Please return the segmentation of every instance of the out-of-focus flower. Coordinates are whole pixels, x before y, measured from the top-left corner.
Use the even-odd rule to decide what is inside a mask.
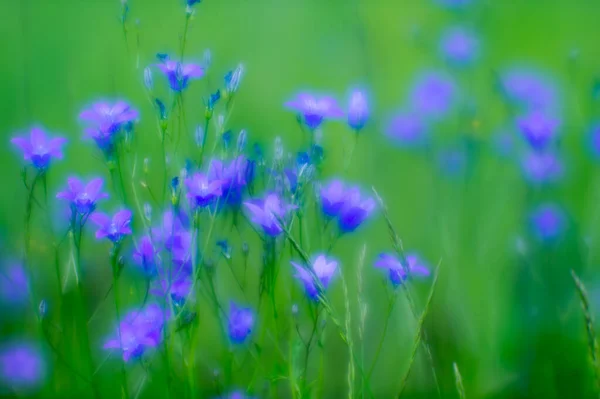
[[[139,112],[124,101],[118,101],[113,104],[102,101],[94,104],[80,113],[79,118],[88,125],[84,130],[86,137],[92,138],[96,143],[99,149],[106,153],[110,153],[114,147],[116,136],[122,129],[129,129],[131,125],[139,116]]]
[[[132,256],[134,263],[140,267],[144,273],[146,275],[150,277],[156,275],[157,271],[157,263],[159,251],[154,244],[150,236],[146,235],[141,238],[138,242]]]
[[[165,321],[165,316],[162,309],[157,304],[151,304],[140,310],[135,310],[128,313],[119,324],[118,329],[114,336],[104,344],[104,349],[121,349],[123,360],[127,362],[132,359],[138,358],[143,355],[146,350],[153,348],[159,345],[163,336],[162,331]]]
[[[477,58],[479,51],[479,41],[473,32],[466,28],[458,26],[447,29],[443,34],[440,44],[440,49],[444,58],[454,65],[461,66],[469,65]]]
[[[367,122],[369,118],[369,107],[366,94],[360,90],[355,90],[351,92],[348,108],[347,122],[350,127],[351,128],[356,131],[360,131],[364,127]]]
[[[558,238],[564,231],[566,227],[566,217],[563,210],[558,205],[551,203],[547,203],[539,206],[531,212],[530,217],[531,226],[533,234],[540,240],[544,242],[549,242]]]
[[[427,72],[419,78],[414,86],[410,97],[413,110],[419,115],[423,117],[437,119],[446,115],[453,105],[456,95],[456,86],[450,77],[440,72]]]
[[[320,197],[322,210],[325,215],[329,217],[334,217],[338,215],[347,198],[347,191],[344,184],[341,180],[334,179],[320,189]]]
[[[264,233],[270,236],[277,236],[283,232],[279,219],[285,219],[290,211],[296,208],[295,206],[283,203],[279,197],[275,194],[268,194],[262,200],[243,202],[250,214],[251,221],[261,227]]]
[[[536,110],[540,110],[548,112],[553,110],[556,106],[557,98],[556,91],[553,85],[539,73],[532,70],[520,68],[512,68],[504,73],[501,77],[501,84],[504,94],[507,99],[523,106],[530,111]]]
[[[252,309],[239,306],[232,301],[230,305],[228,327],[229,336],[232,342],[237,343],[243,343],[252,332],[254,325],[254,314]]]
[[[241,201],[244,188],[253,180],[253,170],[250,161],[244,155],[240,155],[227,163],[217,159],[212,159],[209,168],[208,175],[211,180],[217,180],[221,182],[222,196],[226,203],[233,205],[239,205]]]
[[[175,305],[182,306],[190,295],[193,284],[192,278],[193,279],[191,267],[187,264],[182,264],[177,270],[169,271],[167,270],[162,273],[167,275],[158,279],[150,291],[151,294],[157,297],[162,298],[169,296]],[[171,273],[171,277],[167,274]]]
[[[391,138],[395,143],[402,147],[414,148],[422,145],[426,142],[427,134],[427,126],[423,119],[415,113],[409,112],[403,112],[393,117],[390,122],[386,131],[387,136]]]
[[[327,288],[337,269],[338,265],[337,260],[329,259],[324,255],[320,254],[313,259],[308,267],[311,267],[314,273],[319,280],[324,290]],[[318,299],[319,291],[311,274],[306,269],[306,268],[295,262],[291,261],[291,263],[296,270],[295,276],[304,286],[307,295],[314,300]]]
[[[394,286],[398,286],[404,282],[407,277],[428,277],[430,274],[430,266],[425,262],[421,258],[418,254],[414,253],[407,254],[405,257],[408,265],[403,266],[399,258],[395,254],[389,253],[381,253],[373,265],[377,268],[383,269],[388,271],[390,281]]]
[[[26,270],[21,264],[15,263],[9,263],[0,274],[0,302],[9,306],[22,305],[26,304],[29,298],[28,281]]]
[[[97,212],[93,213],[90,217],[91,221],[98,226],[96,233],[96,238],[99,239],[107,238],[114,243],[119,243],[126,235],[130,235],[132,232],[130,224],[131,224],[132,212],[126,209],[124,209],[117,212],[111,217],[105,213]]]
[[[347,233],[356,230],[372,213],[375,208],[375,202],[372,197],[362,198],[359,188],[352,188],[346,194],[346,199],[338,215],[338,226],[341,232]]]
[[[179,62],[166,59],[161,63],[156,65],[167,78],[171,89],[176,92],[181,92],[186,88],[191,80],[201,78],[204,74],[204,70],[200,65],[194,64],[183,64]]]
[[[333,97],[327,96],[315,96],[309,93],[300,93],[292,100],[285,103],[285,107],[295,111],[302,115],[304,122],[311,130],[318,128],[325,119],[336,119],[344,116],[343,110],[339,106],[337,102]]]
[[[533,111],[530,113],[517,119],[517,125],[522,135],[530,146],[535,150],[541,150],[547,147],[551,141],[555,138],[560,122],[558,119],[551,117],[540,111]]]
[[[201,208],[205,207],[211,203],[222,194],[222,183],[220,180],[210,179],[208,174],[197,172],[191,177],[186,179],[185,182],[187,189],[187,196],[193,208]]]
[[[83,215],[91,213],[95,210],[97,201],[103,199],[108,198],[108,194],[101,191],[104,182],[102,178],[93,178],[86,184],[76,177],[69,177],[67,181],[68,186],[67,190],[57,193],[56,198],[68,200],[71,205],[78,213]]]
[[[3,344],[0,348],[0,386],[8,387],[18,392],[30,392],[39,388],[43,385],[47,372],[47,365],[43,354],[39,347],[34,343],[26,340],[10,341]]]
[[[20,149],[23,153],[24,160],[30,162],[37,169],[41,171],[46,170],[51,162],[52,158],[59,159],[63,158],[62,146],[68,141],[64,138],[60,137],[49,138],[44,130],[40,127],[33,127],[30,132],[29,138],[20,136],[12,138],[11,142]]]
[[[537,152],[531,151],[524,156],[522,162],[522,169],[525,176],[530,182],[537,183],[552,183],[560,180],[564,174],[564,165],[560,158],[554,152]]]

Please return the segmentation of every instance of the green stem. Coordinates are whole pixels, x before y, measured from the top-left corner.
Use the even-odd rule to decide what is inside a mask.
[[[382,334],[380,339],[371,365],[368,372],[367,371],[366,377],[367,383],[369,382],[381,352],[386,335],[393,308],[396,301],[396,293],[390,298],[389,302],[385,320],[383,329]]]
[[[111,259],[111,265],[113,277],[114,297],[116,316],[118,337],[121,347],[123,347],[123,343],[121,333],[121,328],[120,305],[118,287],[117,282],[118,284],[119,274],[118,257],[120,248],[118,244],[115,244],[112,250]],[[125,367],[125,362],[124,359],[121,363],[122,384],[122,388],[126,398],[130,398],[129,397],[126,368]]]

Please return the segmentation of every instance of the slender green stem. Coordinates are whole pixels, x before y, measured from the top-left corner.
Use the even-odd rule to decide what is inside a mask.
[[[118,337],[121,347],[123,347],[123,344],[121,332],[120,300],[119,296],[118,285],[117,286],[120,273],[119,268],[118,261],[119,251],[120,249],[118,244],[115,244],[112,249],[111,260],[111,265],[113,277],[114,298],[117,326]],[[124,359],[121,363],[122,385],[123,391],[126,398],[130,398],[129,397],[127,374],[125,366],[125,362]]]
[[[373,360],[369,369],[366,376],[367,381],[370,381],[370,379],[374,370],[382,349],[385,339],[391,316],[396,300],[396,294],[394,293],[390,298],[385,319],[384,325],[381,337],[378,344]]]

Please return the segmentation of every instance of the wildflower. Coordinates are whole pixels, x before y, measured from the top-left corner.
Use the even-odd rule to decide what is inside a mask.
[[[23,137],[14,137],[10,141],[21,150],[25,161],[29,161],[34,167],[40,171],[46,170],[51,162],[52,158],[61,159],[63,158],[62,146],[68,141],[64,138],[60,137],[49,138],[44,130],[40,127],[35,127],[31,129],[29,138]]]
[[[104,182],[102,178],[97,178],[91,179],[86,185],[76,177],[69,177],[67,181],[68,185],[68,189],[64,191],[57,193],[56,198],[68,200],[73,208],[78,213],[82,215],[90,214],[95,210],[97,201],[103,199],[108,198],[108,194],[101,191]]]
[[[539,73],[532,70],[517,68],[509,70],[502,75],[500,79],[501,86],[503,93],[509,101],[515,102],[526,107],[529,111],[537,110],[548,111],[555,108],[557,99],[555,88]]]
[[[463,27],[452,27],[445,31],[441,39],[440,48],[442,54],[447,60],[453,64],[461,66],[467,65],[472,63],[478,55],[479,45],[479,41],[473,32]]]
[[[222,196],[227,204],[235,205],[239,205],[241,201],[244,188],[253,180],[253,171],[252,164],[244,155],[240,155],[227,163],[217,159],[211,160],[208,173],[209,179],[213,180],[217,180],[221,182]]]
[[[365,199],[361,198],[361,192],[356,188],[349,190],[346,194],[346,199],[338,215],[338,226],[341,232],[346,233],[354,231],[369,217],[375,208],[375,201],[370,197]]]
[[[240,64],[232,71],[230,71],[226,74],[224,79],[226,92],[230,95],[238,91],[240,83],[242,79],[244,72],[244,64]]]
[[[552,241],[558,238],[564,230],[566,226],[566,218],[564,213],[560,207],[555,204],[547,203],[539,206],[531,212],[530,217],[531,227],[534,234],[538,239],[544,242]]]
[[[333,259],[329,259],[324,255],[321,254],[315,257],[307,267],[310,267],[318,279],[323,289],[327,289],[338,267],[338,262]],[[291,264],[296,268],[296,276],[304,286],[307,295],[314,300],[318,299],[319,291],[311,274],[306,269],[306,268],[295,262],[291,261]]]
[[[144,354],[149,348],[153,348],[159,345],[163,336],[162,331],[165,321],[165,317],[161,308],[155,304],[151,304],[139,311],[135,310],[128,313],[119,324],[117,333],[104,344],[104,349],[120,349],[122,352],[122,357],[125,362],[138,358]]]
[[[90,216],[90,220],[98,226],[96,233],[96,238],[98,239],[107,238],[115,244],[120,242],[126,235],[130,235],[132,232],[130,224],[132,215],[131,211],[124,209],[115,213],[112,218],[107,214],[99,212],[94,213]]]
[[[396,287],[403,283],[410,276],[423,277],[427,277],[431,274],[429,265],[424,262],[418,254],[414,253],[406,254],[405,258],[408,265],[403,265],[399,258],[395,254],[389,253],[381,253],[373,265],[377,268],[387,270],[389,274],[389,278],[392,284]]]
[[[338,215],[347,198],[346,191],[344,184],[341,180],[333,180],[320,189],[320,197],[322,210],[325,215],[329,217],[334,217]]]
[[[411,103],[415,112],[424,117],[428,117],[436,119],[442,117],[447,114],[451,107],[456,96],[456,88],[454,82],[447,75],[437,72],[428,72],[419,79],[413,88],[411,95]]]
[[[525,176],[530,182],[537,183],[552,183],[561,179],[564,174],[564,166],[560,158],[554,152],[545,152],[541,153],[532,151],[525,155],[522,161],[522,169]]]
[[[237,343],[243,343],[251,333],[254,326],[254,316],[253,311],[249,308],[240,307],[232,301],[230,304],[228,327],[229,336],[232,342]]]
[[[540,111],[533,111],[517,120],[517,125],[521,133],[529,145],[535,150],[541,150],[547,147],[548,145],[556,135],[560,122],[556,119],[548,116],[544,113]]]
[[[100,150],[108,154],[113,150],[117,134],[123,129],[129,129],[131,125],[139,116],[139,112],[133,108],[125,101],[118,101],[113,104],[106,102],[98,102],[94,104],[89,108],[82,111],[79,116],[81,120],[88,124],[84,131],[85,135],[93,139]]]
[[[343,112],[333,97],[327,96],[318,97],[308,93],[300,93],[292,100],[285,103],[285,107],[296,111],[302,116],[305,123],[309,129],[314,130],[320,126],[325,119],[334,119],[343,117]]]
[[[200,2],[203,0],[186,0],[187,6],[191,7],[195,5],[196,4],[202,3]]]
[[[28,280],[26,270],[21,264],[15,263],[9,263],[0,274],[0,302],[9,305],[23,305],[27,303],[29,297],[28,292]]]
[[[250,202],[244,202],[244,204],[250,213],[251,221],[256,224],[260,225],[265,234],[272,236],[277,236],[283,232],[279,219],[284,219],[291,210],[295,209],[295,206],[283,203],[276,194],[267,194],[264,199]]]
[[[358,132],[364,127],[366,123],[369,118],[369,109],[365,93],[359,90],[356,90],[351,93],[348,109],[348,125],[354,130]]]
[[[426,142],[427,126],[421,117],[414,113],[408,112],[403,112],[393,117],[388,126],[386,133],[394,142],[403,147],[417,147]]]
[[[47,366],[42,351],[33,342],[25,341],[12,341],[4,344],[0,348],[0,385],[11,388],[17,391],[32,391],[40,387],[44,382],[47,372]]]
[[[200,65],[194,64],[183,64],[179,62],[166,59],[161,63],[156,65],[167,78],[171,89],[176,92],[182,92],[188,85],[190,80],[201,78],[204,74],[204,70]]]
[[[202,208],[210,204],[211,202],[222,194],[222,184],[221,180],[209,179],[209,175],[197,172],[190,178],[185,179],[185,183],[187,188],[187,197],[192,205],[193,208]]]
[[[157,271],[157,256],[159,252],[153,243],[150,236],[146,235],[141,238],[138,243],[133,253],[133,260],[135,264],[141,267],[144,273],[148,276],[152,276],[156,275]]]
[[[174,304],[178,306],[183,306],[183,305],[190,295],[193,283],[192,280],[192,270],[188,263],[180,266],[179,270],[171,272],[165,270],[165,274],[170,272],[171,276],[162,277],[156,281],[154,287],[149,291],[153,295],[162,298],[169,296]]]

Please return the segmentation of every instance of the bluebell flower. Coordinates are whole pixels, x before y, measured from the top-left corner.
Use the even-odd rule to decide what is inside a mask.
[[[284,203],[277,194],[268,194],[262,199],[254,201],[243,202],[250,214],[251,221],[261,227],[264,233],[270,236],[278,236],[283,231],[279,220],[286,218],[290,211],[296,208],[295,206]]]
[[[408,265],[402,265],[401,261],[397,255],[392,253],[383,253],[378,256],[374,264],[374,267],[386,270],[391,283],[396,287],[403,283],[408,277],[427,277],[431,274],[430,267],[417,253],[409,253],[404,256]]]
[[[504,95],[511,101],[523,106],[528,110],[532,111],[534,110],[551,111],[556,107],[557,97],[556,90],[552,84],[538,72],[523,68],[512,68],[501,75],[500,81]]]
[[[86,137],[92,138],[95,142],[99,149],[105,153],[109,153],[113,150],[117,134],[123,129],[128,129],[131,124],[139,117],[139,112],[124,101],[118,101],[113,104],[102,101],[93,104],[90,108],[85,109],[80,113],[79,117],[87,126],[84,130]]]
[[[149,277],[155,276],[157,273],[157,266],[159,250],[154,244],[150,235],[145,235],[138,242],[132,256],[134,263],[141,268],[144,274]]]
[[[413,112],[402,112],[392,118],[386,130],[386,135],[395,143],[402,147],[413,148],[421,146],[427,141],[427,125],[422,117]]]
[[[364,127],[368,120],[370,115],[368,102],[365,92],[359,90],[355,90],[351,92],[348,108],[347,122],[350,127],[351,128],[356,131],[360,131]]]
[[[132,232],[130,224],[132,215],[131,211],[124,209],[117,212],[111,217],[104,213],[98,212],[94,213],[89,217],[92,222],[98,226],[98,228],[95,235],[97,239],[107,238],[114,243],[119,243],[126,235],[130,235]]]
[[[222,181],[209,178],[209,175],[198,172],[192,175],[192,177],[186,178],[185,182],[187,190],[187,197],[190,201],[192,208],[203,208],[210,204],[222,194]]]
[[[241,201],[243,191],[248,184],[253,180],[253,172],[251,163],[244,155],[240,155],[227,163],[217,159],[213,159],[209,166],[208,175],[210,179],[221,181],[222,196],[228,204],[235,205],[239,205]]]
[[[562,209],[558,205],[551,203],[547,203],[539,206],[531,212],[530,217],[531,228],[534,235],[541,241],[546,242],[550,242],[560,237],[566,227],[566,217]]]
[[[322,254],[315,256],[311,263],[311,264],[305,267],[295,262],[291,261],[291,263],[296,270],[295,277],[302,283],[309,298],[316,300],[318,299],[319,291],[311,274],[306,269],[306,267],[310,267],[318,279],[324,290],[327,289],[338,268],[338,264],[337,260],[329,258]]]
[[[541,152],[530,151],[529,153],[525,154],[522,160],[522,168],[524,175],[528,181],[539,184],[548,183],[553,183],[559,181],[564,175],[564,166],[562,161],[553,151]]]
[[[452,64],[459,66],[465,66],[471,64],[477,58],[479,51],[479,41],[473,32],[466,28],[458,26],[456,27],[451,27],[444,32],[440,43],[440,50],[444,58],[448,60]]]
[[[34,343],[26,340],[10,341],[3,344],[0,348],[0,385],[14,390],[18,392],[30,392],[39,388],[44,384],[47,373],[47,364],[43,353],[39,347]]]
[[[108,340],[104,343],[104,349],[121,349],[123,361],[128,362],[131,360],[140,358],[148,349],[157,347],[161,343],[163,336],[162,330],[165,323],[165,315],[160,307],[155,304],[151,304],[140,310],[135,310],[127,313],[117,328],[117,332]]]
[[[346,199],[338,215],[338,226],[341,232],[345,233],[352,232],[355,230],[371,215],[375,208],[375,201],[372,197],[362,198],[359,188],[352,188],[346,194]]]
[[[108,194],[102,191],[102,187],[104,182],[102,178],[92,178],[86,185],[76,177],[69,177],[67,181],[68,185],[68,189],[64,191],[57,193],[56,198],[68,200],[72,206],[79,214],[84,215],[89,214],[95,210],[97,201],[108,198]]]
[[[191,80],[201,78],[204,74],[204,70],[200,65],[194,64],[183,64],[179,62],[167,59],[161,63],[156,65],[167,78],[171,89],[176,92],[181,92],[186,88]]]
[[[308,93],[300,93],[292,100],[285,103],[285,107],[295,111],[302,115],[304,123],[312,130],[318,128],[325,119],[336,119],[344,116],[343,110],[339,106],[337,102],[333,97],[327,96],[318,96]]]
[[[160,298],[170,297],[173,303],[178,306],[182,306],[188,298],[190,296],[193,284],[192,268],[190,263],[184,263],[171,271],[167,270],[158,273],[161,275],[166,274],[166,276],[162,277],[155,281],[149,293]]]
[[[231,341],[238,344],[243,343],[252,332],[254,325],[254,313],[251,308],[240,307],[232,301],[230,303],[230,307],[228,319],[228,331]]]
[[[548,146],[556,136],[560,121],[557,119],[549,116],[545,113],[541,111],[533,111],[517,119],[517,125],[520,132],[532,149],[537,150],[541,150],[547,148]]]
[[[11,142],[20,149],[23,153],[24,160],[30,162],[37,169],[41,171],[46,170],[51,162],[52,158],[59,159],[63,158],[62,146],[68,141],[64,138],[60,137],[49,138],[44,130],[40,127],[35,127],[31,129],[29,138],[25,137],[15,137],[11,139]]]
[[[2,273],[0,273],[0,302],[7,305],[14,306],[26,305],[29,298],[29,284],[26,269],[21,264],[11,262],[4,267]]]
[[[455,84],[451,78],[445,74],[438,72],[427,72],[418,79],[411,92],[410,99],[413,110],[422,117],[436,119],[443,117],[449,112],[454,103],[457,94],[457,90]]]
[[[321,207],[324,214],[329,217],[336,217],[347,200],[347,191],[343,181],[335,179],[320,188],[320,197]]]

